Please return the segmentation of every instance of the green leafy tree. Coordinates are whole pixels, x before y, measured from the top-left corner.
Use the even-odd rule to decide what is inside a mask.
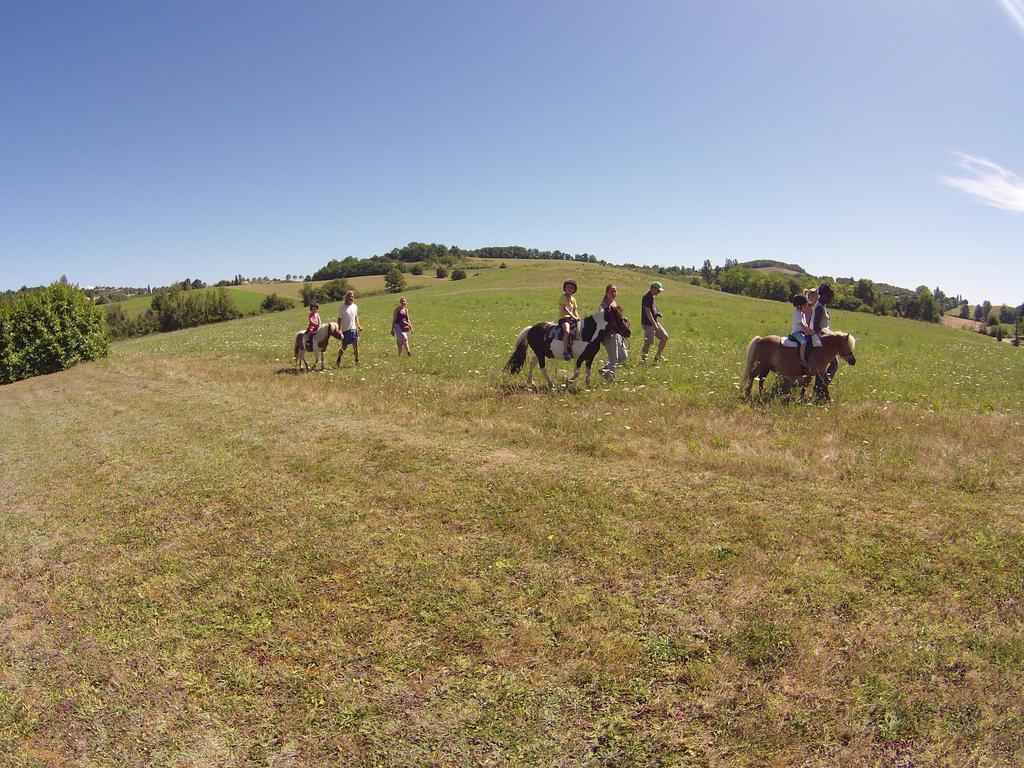
[[[876,301],[875,289],[873,281],[866,279],[859,279],[853,289],[853,295],[862,302],[869,305],[874,305]]]
[[[79,288],[67,284],[66,280],[49,286],[20,292],[10,299],[0,302],[0,384],[67,369],[78,362],[97,359],[106,355],[109,349],[108,335],[102,312]]]
[[[705,259],[701,268],[701,277],[705,283],[710,284],[712,280],[713,268],[709,259]]]
[[[275,292],[265,297],[261,304],[261,309],[266,312],[281,311],[290,309],[295,306],[295,302],[289,298],[280,296]]]
[[[342,300],[347,292],[352,289],[351,285],[343,278],[339,278],[326,283],[314,292],[314,300],[320,303],[324,303]]]
[[[406,284],[405,277],[396,266],[387,272],[384,279],[386,288],[390,293],[398,293],[405,290]]]
[[[300,295],[303,306],[309,307],[314,302],[318,301],[317,294],[317,290],[313,288],[313,287],[307,278],[307,280],[300,291]]]
[[[924,286],[920,286],[917,291],[918,301],[918,318],[923,321],[928,322],[938,322],[940,315],[938,303],[932,291]]]

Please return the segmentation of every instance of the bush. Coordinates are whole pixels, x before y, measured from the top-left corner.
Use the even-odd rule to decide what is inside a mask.
[[[343,278],[339,278],[326,283],[313,293],[313,300],[319,303],[324,303],[343,300],[346,293],[352,289],[350,284]]]
[[[169,331],[242,317],[241,313],[223,287],[204,291],[184,290],[177,285],[153,293],[152,310],[156,317],[159,330]]]
[[[318,293],[317,289],[314,289],[307,278],[300,292],[300,295],[303,306],[309,307],[313,303],[318,301]]]
[[[446,267],[442,265],[436,267],[435,273],[437,278],[442,279],[448,277],[448,271]]]
[[[423,274],[423,268],[420,264],[416,264],[410,268],[410,274],[418,276]]]
[[[123,307],[116,303],[108,306],[106,313],[106,321],[111,337],[117,339],[126,338],[154,333],[160,331],[158,317],[151,308],[134,318],[128,317]]]
[[[398,293],[404,290],[406,286],[406,282],[404,276],[398,268],[393,268],[386,273],[384,280],[386,288],[390,293]]]
[[[290,309],[295,306],[295,302],[289,298],[280,296],[275,292],[265,297],[261,304],[261,309],[266,312],[281,311]]]
[[[104,357],[109,352],[109,342],[101,311],[76,287],[59,283],[43,288],[33,289],[18,293],[0,303],[0,384],[67,369],[78,362]]]
[[[453,270],[451,274],[451,278],[453,281],[458,280],[466,279],[467,276],[465,270],[458,268]]]
[[[499,264],[499,269],[507,269],[507,266],[505,262],[501,262],[500,266]]]

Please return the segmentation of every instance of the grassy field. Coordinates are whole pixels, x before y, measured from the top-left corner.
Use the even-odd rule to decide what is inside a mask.
[[[833,325],[858,336],[857,367],[840,367],[830,406],[739,402],[735,386],[749,337],[787,329],[787,305],[721,294],[668,281],[659,302],[671,337],[666,364],[639,366],[640,338],[616,382],[570,392],[533,391],[501,372],[519,329],[555,314],[562,278],[581,281],[580,307],[592,308],[610,279],[637,328],[644,276],[598,265],[513,262],[409,293],[414,357],[397,359],[387,327],[395,296],[362,299],[362,364],[320,374],[292,374],[290,342],[306,320],[302,309],[116,343],[109,359],[0,390],[0,765],[350,766],[1018,766],[1024,763],[1024,484],[1020,470],[1024,360],[1020,350],[953,329],[854,313],[833,312]]]

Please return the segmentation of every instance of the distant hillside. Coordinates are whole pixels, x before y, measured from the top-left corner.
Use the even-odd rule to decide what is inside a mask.
[[[809,274],[798,264],[785,263],[775,260],[761,259],[744,262],[737,265],[745,268],[766,271],[775,271],[793,274]]]

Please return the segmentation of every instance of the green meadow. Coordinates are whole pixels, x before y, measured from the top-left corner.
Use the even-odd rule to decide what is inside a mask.
[[[117,342],[108,359],[0,389],[0,765],[346,766],[1015,766],[1024,764],[1024,484],[1021,473],[1024,360],[1021,350],[954,328],[834,311],[832,326],[857,336],[857,366],[840,366],[829,405],[738,398],[737,385],[745,348],[752,336],[787,331],[789,305],[721,294],[668,280],[659,304],[671,338],[664,364],[640,365],[640,298],[651,278],[615,267],[561,262],[487,262],[456,282],[427,278],[409,295],[413,358],[397,358],[388,327],[397,296],[360,298],[361,362],[333,368],[338,342],[332,341],[325,373],[294,373],[291,346],[306,317],[302,309]],[[561,281],[578,279],[580,309],[592,310],[611,281],[636,330],[629,363],[610,384],[594,373],[592,389],[533,389],[502,371],[520,329],[556,315]],[[568,364],[549,360],[563,383]]]

